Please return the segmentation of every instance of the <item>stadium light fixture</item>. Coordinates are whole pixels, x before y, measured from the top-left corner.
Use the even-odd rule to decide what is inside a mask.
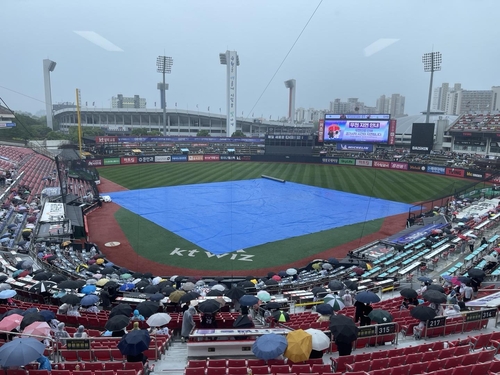
[[[158,56],[156,64],[157,64],[157,72],[162,74],[163,79],[161,88],[162,92],[161,99],[162,97],[163,119],[163,135],[166,136],[167,134],[166,125],[167,121],[166,120],[166,92],[165,75],[166,73],[170,74],[173,63],[172,57],[162,56]]]
[[[441,71],[442,55],[440,52],[432,52],[430,53],[425,53],[422,58],[422,61],[424,65],[424,72],[431,72],[430,81],[428,99],[427,109],[426,114],[426,123],[429,123],[432,92],[433,81],[433,77],[434,71]]]

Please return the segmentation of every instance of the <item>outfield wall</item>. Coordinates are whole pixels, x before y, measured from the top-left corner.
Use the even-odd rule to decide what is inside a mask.
[[[88,167],[97,167],[117,165],[126,165],[150,163],[183,162],[223,162],[240,161],[267,162],[292,162],[309,163],[351,166],[369,168],[386,169],[419,173],[426,173],[452,177],[457,177],[480,181],[491,176],[491,173],[478,170],[455,168],[434,165],[369,159],[346,158],[330,157],[318,157],[294,155],[250,155],[191,154],[187,155],[152,155],[126,156],[110,158],[88,159],[85,161]],[[500,177],[496,177],[488,181],[492,183],[500,183]]]

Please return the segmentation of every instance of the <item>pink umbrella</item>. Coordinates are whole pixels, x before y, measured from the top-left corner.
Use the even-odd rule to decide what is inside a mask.
[[[457,277],[453,277],[451,280],[451,282],[453,285],[460,286],[461,284],[461,283],[458,279]]]
[[[23,334],[27,335],[31,335],[45,337],[50,337],[51,328],[50,327],[46,322],[41,322],[37,321],[29,325],[23,330]]]
[[[3,318],[0,322],[0,330],[3,331],[10,331],[19,326],[23,318],[24,317],[18,314],[13,314]]]
[[[93,273],[93,278],[97,280],[101,279],[102,278],[102,274],[98,273],[94,274]]]

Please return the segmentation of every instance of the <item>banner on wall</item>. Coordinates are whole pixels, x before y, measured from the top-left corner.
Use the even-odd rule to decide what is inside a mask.
[[[322,158],[322,163],[331,164],[339,164],[339,159],[335,158]]]
[[[356,165],[358,166],[371,167],[373,165],[373,161],[372,160],[368,160],[358,159],[356,161]]]
[[[482,179],[484,178],[484,174],[482,172],[474,171],[466,171],[465,173],[465,177],[470,178],[478,179]]]
[[[87,166],[97,167],[98,166],[102,166],[103,164],[103,160],[101,159],[87,159],[86,162]]]
[[[154,163],[155,159],[155,157],[153,156],[139,156],[137,159],[138,163]]]
[[[103,160],[103,164],[106,165],[119,165],[120,163],[120,158],[107,158]]]
[[[426,169],[426,165],[410,163],[408,165],[408,170],[418,172],[425,172],[427,168]]]
[[[343,158],[339,158],[339,164],[344,165],[355,165],[355,159],[349,159]]]
[[[137,162],[137,157],[133,156],[129,156],[127,157],[121,157],[121,164],[136,164]]]
[[[220,160],[220,156],[217,154],[218,155],[213,154],[215,155],[203,155],[203,160],[206,161],[218,161]]]
[[[460,177],[464,177],[465,173],[466,172],[462,169],[456,168],[446,168],[445,174],[449,176]]]
[[[337,151],[354,151],[369,152],[373,152],[373,145],[371,144],[357,144],[341,143],[337,143],[336,146]]]
[[[374,162],[373,160],[373,167],[378,168],[390,168],[390,162],[384,161],[379,161],[375,160]]]
[[[318,142],[323,142],[324,140],[324,119],[320,119],[319,121],[318,136]]]
[[[155,156],[155,161],[156,163],[163,162],[170,162],[171,160],[171,156],[169,155],[165,155],[163,156]]]
[[[398,162],[390,162],[390,167],[391,169],[402,170],[408,170],[408,163]]]
[[[429,165],[427,167],[427,171],[428,173],[439,174],[444,175],[446,171],[446,169],[445,167]]]
[[[188,155],[188,161],[203,161],[203,155]]]
[[[188,160],[187,157],[187,155],[172,155],[171,157],[171,161],[174,162],[184,162]]]

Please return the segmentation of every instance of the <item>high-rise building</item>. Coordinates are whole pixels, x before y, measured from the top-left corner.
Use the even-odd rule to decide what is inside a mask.
[[[490,90],[464,90],[459,86],[455,85],[454,90],[448,93],[445,108],[445,113],[449,115],[458,115],[470,112],[481,112],[490,111],[494,103],[494,89]]]
[[[301,107],[300,107],[296,109],[295,114],[295,118],[298,123],[302,123],[306,122],[306,112],[305,108]]]
[[[146,99],[144,98],[140,98],[139,95],[134,95],[134,97],[125,97],[121,94],[119,94],[115,97],[112,97],[112,108],[146,108]]]
[[[382,113],[387,113],[387,103],[388,101],[385,95],[381,95],[377,100],[376,103],[376,107],[377,113],[384,114]]]
[[[396,118],[404,116],[405,98],[405,97],[399,94],[392,94],[391,97],[390,108],[389,112],[391,116],[391,117]]]
[[[492,111],[500,111],[500,86],[493,86],[492,89],[492,99],[490,107],[491,112]]]

